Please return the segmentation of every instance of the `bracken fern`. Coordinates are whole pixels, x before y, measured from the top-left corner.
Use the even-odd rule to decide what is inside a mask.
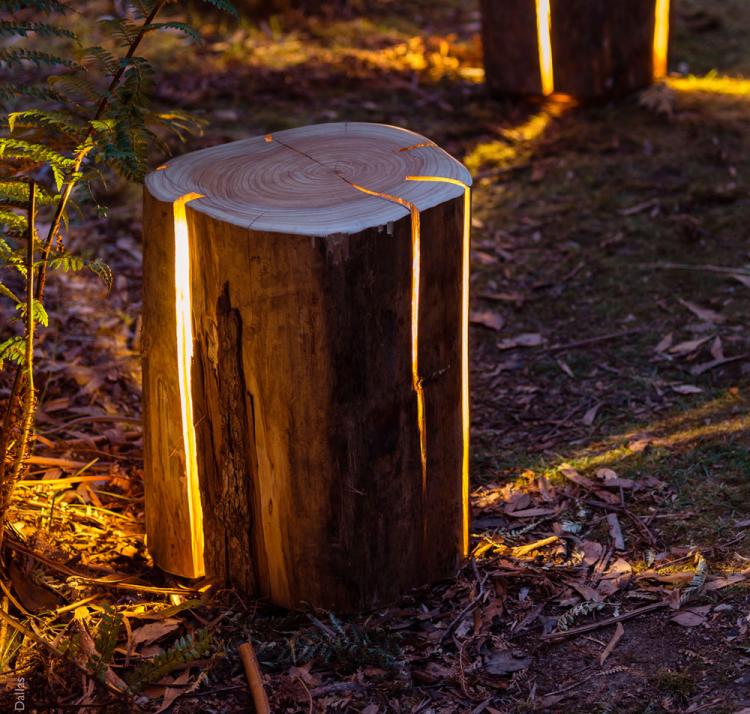
[[[16,312],[7,334],[0,334],[0,370],[4,363],[15,365],[10,394],[0,418],[0,522],[4,522],[15,484],[25,471],[36,401],[33,378],[33,364],[35,327],[48,323],[43,301],[48,272],[89,269],[111,286],[111,271],[100,259],[87,260],[66,251],[64,228],[78,188],[89,188],[105,169],[112,169],[129,180],[143,179],[148,153],[156,138],[154,126],[161,123],[181,135],[198,127],[195,121],[180,112],[154,113],[148,100],[154,77],[150,63],[137,53],[144,37],[154,31],[177,30],[197,41],[197,30],[181,22],[157,18],[168,4],[167,0],[133,0],[126,4],[125,16],[101,20],[102,45],[84,46],[73,30],[71,19],[85,18],[88,3],[51,0],[0,0],[0,102],[6,114],[0,130],[0,299],[12,302]],[[212,6],[237,14],[227,0],[204,0]],[[44,236],[37,233],[37,211],[48,214]]]

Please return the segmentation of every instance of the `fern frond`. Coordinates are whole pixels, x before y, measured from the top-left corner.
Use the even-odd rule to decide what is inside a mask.
[[[233,3],[228,0],[203,0],[221,11],[226,12],[236,17],[239,17],[239,13]]]
[[[74,40],[78,40],[76,34],[68,29],[42,22],[19,22],[3,20],[0,23],[0,37],[7,37],[18,36],[25,37],[31,34],[35,34],[41,37],[63,37]]]
[[[107,50],[99,46],[93,46],[85,49],[82,54],[84,59],[89,60],[89,62],[98,65],[101,70],[106,74],[111,76],[118,72],[120,64],[116,58]]]
[[[29,186],[26,181],[18,180],[0,180],[0,205],[11,206],[26,209],[29,202]],[[42,205],[50,205],[56,203],[59,197],[55,194],[48,191],[41,185],[37,183],[36,200],[37,204]]]
[[[23,235],[27,230],[28,226],[26,217],[5,209],[0,209],[0,225],[6,226],[8,232],[14,235]],[[0,259],[3,257],[0,253]]]
[[[9,113],[7,118],[10,132],[14,133],[16,127],[26,128],[35,126],[49,129],[62,133],[71,138],[79,138],[86,129],[67,112],[57,111],[47,111],[36,109],[27,110]]]
[[[591,601],[584,601],[574,606],[561,615],[558,619],[557,628],[560,631],[566,631],[573,625],[578,618],[603,609],[604,604]]]
[[[146,18],[152,11],[155,5],[154,0],[131,0],[128,4],[133,10],[135,15],[140,18]]]
[[[147,24],[144,29],[146,33],[162,30],[169,29],[177,30],[190,38],[197,44],[203,44],[203,39],[198,30],[190,24],[179,22],[167,21],[169,22],[162,22]]]
[[[131,691],[136,692],[148,684],[159,680],[184,664],[204,657],[210,646],[210,638],[207,630],[203,629],[195,633],[179,638],[172,647],[154,658],[143,663],[127,678]]]
[[[0,9],[12,12],[17,12],[21,10],[32,9],[46,14],[59,13],[63,13],[68,9],[63,3],[58,0],[0,0]]]
[[[100,654],[100,663],[104,665],[110,665],[122,626],[123,622],[123,616],[118,612],[114,611],[111,607],[107,606],[97,629],[95,640],[96,651]]]
[[[6,360],[18,365],[23,365],[25,362],[25,344],[23,336],[13,336],[0,343],[0,369],[2,369]]]
[[[21,302],[21,299],[14,294],[12,290],[2,283],[0,283],[0,294],[10,299],[17,304]]]
[[[25,260],[8,242],[1,238],[0,239],[0,267],[4,265],[12,268],[16,270],[25,278],[27,272],[26,269]]]
[[[46,311],[41,302],[35,299],[32,301],[32,313],[35,322],[44,326],[48,326],[48,316]],[[25,301],[21,301],[15,306],[21,318],[25,321],[27,312],[27,305]]]
[[[181,141],[186,141],[187,135],[198,136],[202,136],[204,126],[208,123],[206,120],[186,112],[173,111],[167,113],[147,114],[144,118],[146,122],[154,122],[162,125],[174,133]]]
[[[99,258],[89,260],[77,255],[65,252],[52,252],[48,260],[48,267],[52,270],[61,270],[64,272],[77,272],[86,269],[95,274],[104,283],[108,290],[111,290],[113,282],[113,274],[111,268]]]
[[[705,585],[708,573],[708,568],[707,561],[697,550],[694,556],[695,571],[690,583],[682,592],[680,596],[680,606],[696,598],[702,591]]]
[[[103,92],[92,82],[76,74],[64,74],[49,77],[47,81],[51,88],[51,90],[58,98],[62,96],[73,103],[92,103],[97,102],[103,97]]]
[[[104,26],[109,34],[118,40],[118,44],[127,47],[131,45],[136,39],[140,29],[140,25],[126,18],[109,18],[100,20],[100,24]]]
[[[80,65],[75,61],[46,52],[22,48],[0,48],[0,63],[8,66],[17,65],[21,65],[24,61],[31,62],[38,67],[47,66],[63,66],[71,68],[78,68]]]
[[[65,179],[66,172],[74,169],[74,161],[43,144],[30,142],[18,139],[0,138],[0,157],[25,160],[40,164],[46,163],[50,167],[58,190]]]
[[[61,98],[59,94],[52,89],[43,85],[33,84],[21,84],[8,83],[4,84],[0,84],[0,102],[7,102],[12,99],[22,96],[45,101],[59,101]]]

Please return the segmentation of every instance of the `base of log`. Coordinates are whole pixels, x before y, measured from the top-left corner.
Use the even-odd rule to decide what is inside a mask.
[[[483,44],[487,87],[496,94],[547,95],[557,93],[585,99],[623,94],[646,86],[666,74],[670,11],[670,0],[481,0]]]
[[[409,588],[452,576],[468,550],[468,350],[469,174],[459,163],[422,135],[383,125],[351,123],[312,126],[225,145],[179,157],[146,179],[144,227],[144,363],[146,514],[149,547],[158,566],[189,578],[206,574],[289,608],[307,604],[341,610],[364,609],[392,601]]]

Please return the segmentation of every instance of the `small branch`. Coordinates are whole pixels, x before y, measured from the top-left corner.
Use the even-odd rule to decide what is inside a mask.
[[[668,602],[661,602],[653,603],[624,614],[564,631],[550,633],[542,636],[542,640],[559,640],[580,634],[593,631],[616,623],[634,618],[639,616],[668,606]]]
[[[586,347],[595,344],[643,332],[643,328],[636,328],[632,329],[610,333],[603,335],[584,339],[566,344],[553,345],[541,351],[545,353],[554,353],[582,347]]]
[[[750,277],[750,271],[744,269],[710,265],[695,265],[679,263],[665,262],[653,263],[641,264],[637,267],[656,269],[679,270],[684,270],[704,272],[711,272],[730,275],[738,275],[746,277]]]
[[[50,651],[54,655],[61,658],[64,654],[52,644],[31,630],[27,628],[10,615],[0,608],[0,620],[8,625],[30,640]]]
[[[268,698],[263,685],[262,675],[258,661],[252,646],[250,642],[245,642],[239,646],[239,654],[242,662],[257,714],[270,714],[270,707]]]

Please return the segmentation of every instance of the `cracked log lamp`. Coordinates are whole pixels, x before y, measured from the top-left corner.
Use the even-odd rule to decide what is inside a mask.
[[[144,229],[144,405],[147,544],[158,566],[191,579],[205,574],[289,608],[304,603],[343,610],[363,609],[394,600],[407,589],[452,575],[468,549],[468,369],[469,173],[433,142],[404,129],[369,123],[334,123],[295,129],[199,151],[172,160],[146,179]]]
[[[481,0],[483,41],[486,83],[492,92],[500,94],[564,94],[583,99],[620,94],[644,87],[666,75],[669,32],[670,0]]]

